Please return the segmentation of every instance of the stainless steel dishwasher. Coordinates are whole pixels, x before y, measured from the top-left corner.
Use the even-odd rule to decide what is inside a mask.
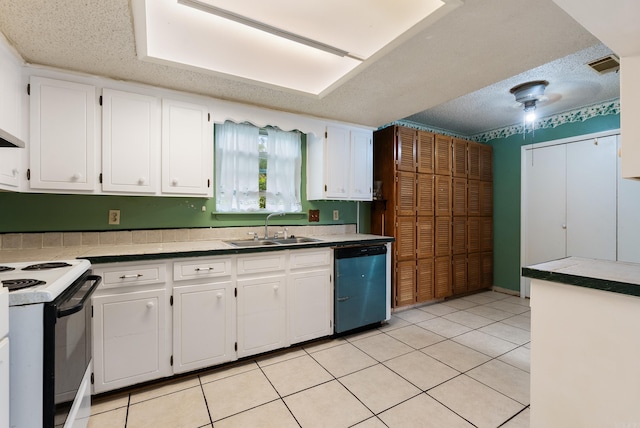
[[[383,245],[363,245],[339,248],[334,250],[335,261],[334,265],[335,275],[335,299],[334,303],[335,317],[334,331],[340,333],[383,321],[386,317],[386,257],[387,247]]]

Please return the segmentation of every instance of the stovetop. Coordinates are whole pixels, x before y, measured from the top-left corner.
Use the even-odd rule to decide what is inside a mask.
[[[45,261],[39,262],[0,263],[0,266],[13,269],[0,269],[0,281],[17,280],[34,280],[40,283],[34,286],[16,289],[9,292],[9,306],[26,305],[53,301],[59,295],[80,276],[92,266],[88,260],[75,259],[52,262]],[[34,268],[33,265],[41,265]]]

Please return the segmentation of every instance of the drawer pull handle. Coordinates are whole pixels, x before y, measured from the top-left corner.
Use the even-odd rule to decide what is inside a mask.
[[[146,305],[146,307],[150,309],[154,307],[155,306],[153,302],[148,302]]]
[[[195,271],[210,271],[215,269],[211,267],[199,268],[201,267],[197,267],[196,266]]]
[[[220,299],[223,297],[223,293],[222,292],[218,292],[217,294],[217,298]]]
[[[128,275],[124,275],[120,276],[120,280],[121,279],[139,278],[143,276],[143,274],[126,274]]]

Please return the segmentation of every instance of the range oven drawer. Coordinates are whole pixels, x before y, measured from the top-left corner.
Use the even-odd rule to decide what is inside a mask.
[[[138,285],[144,285],[160,283],[164,283],[166,278],[166,266],[164,263],[158,264],[140,264],[136,263],[132,264],[125,264],[121,263],[116,266],[111,266],[95,267],[94,273],[102,277],[103,282],[99,289]]]

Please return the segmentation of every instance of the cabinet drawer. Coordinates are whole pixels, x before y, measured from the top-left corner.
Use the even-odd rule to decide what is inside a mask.
[[[331,260],[331,250],[327,249],[321,250],[293,250],[290,254],[290,261],[289,263],[290,269],[311,268],[329,265]]]
[[[278,252],[266,253],[268,252],[253,256],[239,257],[237,261],[237,272],[239,275],[244,274],[249,274],[284,270],[286,266],[286,252]]]
[[[173,277],[174,281],[202,278],[218,277],[231,275],[231,258],[199,258],[184,261],[174,262],[173,265]]]
[[[103,277],[103,282],[100,288],[110,288],[123,286],[142,285],[161,283],[165,283],[166,273],[166,268],[165,264],[147,264],[143,265],[135,265],[106,267],[104,268],[98,267],[94,269],[94,273]]]

